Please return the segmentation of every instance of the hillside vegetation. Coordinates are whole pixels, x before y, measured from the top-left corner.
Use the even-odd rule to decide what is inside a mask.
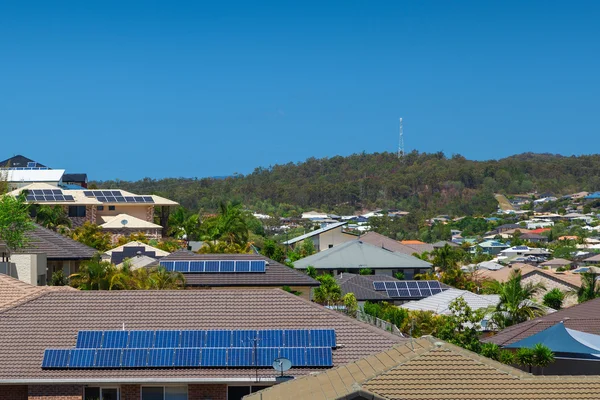
[[[133,182],[121,181],[95,182],[99,188],[120,188],[139,194],[159,194],[176,201],[189,210],[215,211],[221,201],[238,201],[255,211],[283,216],[294,216],[304,210],[315,209],[342,214],[350,214],[357,210],[379,208],[408,210],[426,216],[440,214],[463,215],[478,215],[494,211],[498,205],[493,193],[511,194],[535,191],[542,193],[548,192],[558,195],[582,191],[600,190],[600,155],[563,157],[556,155],[527,153],[498,160],[470,161],[459,155],[447,157],[441,152],[430,154],[413,151],[400,161],[393,153],[356,154],[346,157],[339,156],[320,159],[310,158],[303,162],[254,169],[254,173],[221,179],[173,178],[156,180],[148,178]]]

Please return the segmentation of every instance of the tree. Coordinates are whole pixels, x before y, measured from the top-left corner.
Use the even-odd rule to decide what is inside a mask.
[[[525,285],[522,284],[522,278],[520,270],[513,270],[508,280],[503,283],[496,281],[487,282],[485,286],[489,293],[499,294],[499,301],[492,315],[491,322],[498,329],[503,329],[507,327],[545,314],[544,309],[531,300],[539,291],[544,289],[543,285],[529,283]]]
[[[346,293],[342,298],[342,302],[345,308],[345,312],[350,316],[355,317],[358,309],[358,303],[356,298],[354,294],[352,293]]]
[[[221,202],[219,205],[219,215],[208,219],[200,226],[201,236],[202,240],[209,240],[214,242],[219,241],[223,241],[229,244],[236,244],[242,247],[247,246],[249,235],[246,217],[241,208],[241,203]]]
[[[314,301],[321,304],[326,305],[333,305],[338,303],[341,297],[341,289],[334,277],[328,274],[324,274],[316,277],[316,279],[320,282],[320,286],[314,290]]]
[[[80,266],[79,271],[69,276],[71,286],[84,290],[107,290],[111,289],[113,275],[114,275],[118,272],[114,266],[110,262],[101,260],[99,253],[90,260],[82,262]]]
[[[51,230],[56,231],[65,232],[69,228],[71,228],[71,221],[68,216],[64,208],[60,206],[55,206],[41,205],[37,210],[36,217],[36,222],[41,225]]]
[[[600,275],[596,273],[592,272],[588,272],[581,274],[582,283],[576,292],[579,304],[595,298],[600,297],[600,286],[598,282],[600,281]]]
[[[313,240],[310,238],[303,240],[300,250],[300,254],[302,258],[312,255],[316,253],[316,249],[314,245]]]
[[[109,232],[105,232],[101,227],[86,221],[83,225],[75,229],[71,233],[71,238],[82,243],[94,248],[99,251],[102,252],[109,250],[112,246],[112,238]]]
[[[34,229],[34,225],[29,215],[29,206],[26,202],[26,197],[22,194],[16,197],[6,195],[0,198],[0,240],[4,241],[7,248],[12,252],[17,249],[25,247],[30,242],[26,233]]]
[[[556,310],[560,310],[565,297],[565,293],[563,293],[559,288],[554,288],[546,293],[543,298],[543,304],[548,307]]]
[[[68,280],[65,276],[63,270],[57,270],[52,274],[51,279],[49,283],[50,286],[65,286],[68,284]]]
[[[367,268],[363,268],[359,270],[359,274],[362,275],[372,275],[373,273],[373,271],[371,269]]]
[[[405,276],[403,272],[399,271],[394,274],[394,277],[399,280],[404,280],[405,278]]]
[[[312,278],[315,279],[317,278],[318,273],[315,267],[311,266],[308,266],[306,270],[306,274]]]
[[[519,365],[528,367],[530,373],[533,366],[542,368],[542,373],[544,367],[555,361],[554,360],[554,355],[552,351],[546,346],[538,342],[533,348],[522,348],[518,349],[515,355],[515,360]]]
[[[151,288],[158,290],[167,290],[180,289],[185,286],[185,279],[182,273],[174,271],[168,271],[162,266],[157,266],[150,274],[149,279],[151,283]],[[139,271],[139,269],[135,271]]]
[[[485,314],[484,309],[472,310],[465,300],[460,296],[450,303],[449,307],[451,314],[443,318],[443,324],[439,327],[437,337],[448,342],[478,353],[481,349],[481,344],[479,339],[481,324]]]

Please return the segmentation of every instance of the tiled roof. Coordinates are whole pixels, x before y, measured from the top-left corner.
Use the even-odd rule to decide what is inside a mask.
[[[403,244],[386,236],[380,234],[376,232],[371,231],[364,234],[359,237],[362,242],[394,252],[397,252],[409,255],[413,255],[416,251],[413,247]]]
[[[423,337],[409,343],[398,345],[384,352],[364,358],[350,364],[318,374],[286,382],[244,397],[245,400],[267,400],[284,399],[307,400],[350,399],[354,398],[392,400],[418,399],[422,400],[443,399],[513,400],[538,399],[596,399],[600,397],[600,377],[535,376],[431,337]]]
[[[538,275],[548,279],[560,282],[573,288],[577,288],[581,286],[581,278],[580,274],[574,274],[570,272],[560,272],[549,270],[547,270],[527,264],[516,263],[511,266],[496,270],[478,270],[476,273],[480,278],[496,280],[500,282],[504,282],[508,280],[512,271],[518,269],[520,270],[523,278],[529,277],[533,275]]]
[[[312,237],[336,228],[346,225],[348,221],[338,222],[330,224],[324,227],[307,233],[283,242],[283,244],[288,245],[296,243],[301,241],[307,238]]]
[[[190,382],[213,379],[252,380],[256,374],[270,380],[275,376],[272,368],[255,370],[229,368],[159,369],[79,370],[41,370],[44,349],[74,347],[78,330],[124,329],[293,329],[326,328],[335,330],[338,347],[333,352],[333,365],[338,366],[384,350],[405,339],[277,289],[262,290],[209,290],[147,291],[73,291],[49,292],[30,301],[0,312],[0,332],[6,333],[0,341],[0,384],[18,381],[28,383],[46,380],[97,380],[105,382],[123,381],[138,382],[143,379],[152,379],[162,382],[186,380]],[[292,368],[289,373],[297,377],[316,370],[310,368]]]
[[[100,219],[105,222],[99,226],[106,229],[158,229],[162,228],[160,225],[123,213],[116,216],[100,216]]]
[[[190,260],[267,260],[266,273],[188,273],[184,274],[187,286],[271,286],[280,287],[285,285],[290,286],[319,286],[319,282],[303,273],[281,264],[262,255],[250,254],[200,254],[185,250],[179,250],[161,259],[161,261]]]
[[[67,237],[38,225],[35,225],[34,229],[26,234],[29,239],[29,243],[23,248],[17,250],[16,253],[31,254],[45,253],[48,260],[76,260],[91,259],[97,252],[97,250]]]
[[[506,345],[523,339],[546,329],[563,320],[563,322],[566,328],[577,330],[593,334],[600,335],[600,297],[592,300],[531,320],[512,326],[501,331],[495,335],[485,339],[482,341],[495,343],[499,345]]]
[[[389,301],[391,300],[385,291],[375,291],[373,284],[376,281],[398,281],[398,279],[384,275],[362,275],[347,273],[343,273],[335,277],[342,290],[342,294],[353,293],[358,301],[365,301],[369,300],[374,301]]]
[[[68,287],[35,286],[29,284],[4,274],[0,274],[0,311],[17,305],[37,297],[49,291],[76,290],[72,288]]]
[[[401,307],[410,310],[432,311],[437,314],[450,314],[449,306],[451,302],[460,297],[464,299],[469,307],[474,310],[483,309],[496,306],[499,301],[498,295],[480,295],[464,290],[451,288],[442,292],[425,298],[420,300],[410,301],[401,305]]]

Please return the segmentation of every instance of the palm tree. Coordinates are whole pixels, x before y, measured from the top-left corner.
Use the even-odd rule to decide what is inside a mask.
[[[318,276],[316,279],[322,284],[314,290],[314,301],[321,304],[326,305],[330,305],[335,304],[340,301],[341,295],[341,289],[336,280],[331,275],[326,274]]]
[[[459,260],[459,258],[454,249],[447,244],[442,247],[434,250],[433,255],[434,255],[433,262],[434,266],[439,267],[442,271],[446,271],[454,267],[456,267]]]
[[[578,298],[578,302],[581,303],[595,298],[600,297],[600,274],[593,272],[587,272],[582,274],[581,275],[581,286],[574,293]]]
[[[54,231],[63,230],[71,227],[71,221],[68,217],[63,207],[55,206],[41,205],[37,211],[36,216],[36,222],[45,227]]]
[[[202,232],[201,236],[203,240],[209,240],[214,242],[219,241],[223,241],[229,244],[236,244],[245,247],[248,242],[249,235],[246,217],[243,212],[239,203],[230,203],[221,202],[219,206],[219,212],[218,216],[209,219],[204,222],[201,227]]]
[[[112,277],[117,273],[116,269],[110,262],[102,261],[100,256],[96,255],[90,260],[82,263],[78,272],[70,275],[69,277],[71,285],[82,290],[109,290],[111,286]]]
[[[545,289],[542,284],[534,284],[530,283],[523,285],[522,278],[520,270],[513,270],[508,280],[503,283],[496,281],[486,282],[485,285],[489,292],[494,293],[499,295],[499,302],[495,308],[491,320],[494,325],[499,329],[504,329],[504,328],[545,314],[544,308],[531,300],[539,291]]]
[[[155,270],[151,272],[149,276],[149,280],[151,284],[152,289],[164,290],[171,289],[181,289],[185,284],[185,279],[183,275],[179,272],[171,272],[166,270],[166,268],[159,266]]]

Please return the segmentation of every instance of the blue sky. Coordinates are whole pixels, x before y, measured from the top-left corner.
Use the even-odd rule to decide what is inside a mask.
[[[19,153],[51,166],[89,174],[91,179],[127,179],[224,175],[250,172],[256,167],[326,156],[397,150],[398,118],[403,116],[406,150],[457,152],[471,159],[499,158],[526,151],[559,153],[564,155],[596,153],[600,142],[598,118],[600,99],[600,1],[508,1],[301,1],[303,2],[91,1],[9,1],[0,3],[0,160]]]

